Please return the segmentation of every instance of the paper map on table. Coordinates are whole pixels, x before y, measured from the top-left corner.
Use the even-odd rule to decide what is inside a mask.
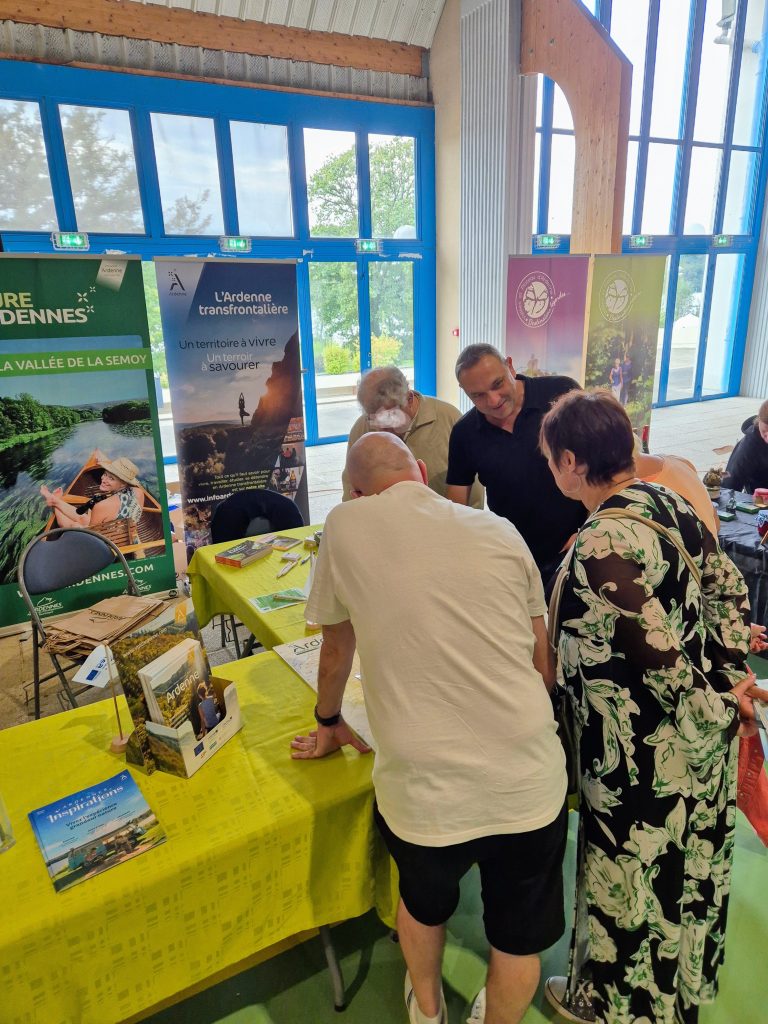
[[[322,645],[322,637],[316,636],[300,641],[275,646],[272,652],[280,656],[316,693],[320,652]],[[357,652],[355,652],[351,672],[347,682],[342,705],[342,714],[348,725],[370,746],[374,746],[364,702],[362,683],[360,677],[360,666]]]

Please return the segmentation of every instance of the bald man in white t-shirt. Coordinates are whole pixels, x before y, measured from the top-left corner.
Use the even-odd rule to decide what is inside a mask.
[[[349,451],[347,465],[354,499],[332,509],[326,521],[306,616],[323,626],[315,732],[293,741],[294,758],[321,757],[348,743],[366,750],[345,724],[339,710],[356,645],[359,651],[367,713],[375,745],[376,820],[400,873],[399,937],[407,966],[406,1001],[412,1024],[448,1024],[440,977],[446,922],[458,905],[460,877],[477,862],[483,883],[484,921],[491,952],[486,995],[481,991],[472,1018],[490,1024],[518,1024],[531,1000],[539,980],[539,953],[557,940],[564,930],[562,868],[566,829],[564,758],[548,693],[554,679],[544,620],[546,609],[539,570],[516,528],[504,518],[448,501],[426,486],[426,469],[394,434],[365,434]]]

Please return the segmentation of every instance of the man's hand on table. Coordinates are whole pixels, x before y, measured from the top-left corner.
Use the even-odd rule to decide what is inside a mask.
[[[768,640],[766,637],[766,627],[758,624],[752,623],[750,626],[751,633],[750,646],[751,653],[760,653],[768,648]]]
[[[336,726],[330,727],[319,726],[306,736],[297,736],[291,743],[292,752],[290,756],[294,759],[311,759],[320,758],[335,752],[345,745],[350,745],[361,753],[370,753],[372,748],[365,744],[342,719]]]

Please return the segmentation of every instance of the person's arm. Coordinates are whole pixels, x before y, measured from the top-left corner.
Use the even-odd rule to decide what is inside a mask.
[[[83,522],[83,526],[93,526],[116,519],[120,508],[120,499],[116,494],[104,499],[96,504],[89,515],[81,517],[84,521],[87,517],[88,522]]]
[[[470,502],[471,486],[465,485],[452,485],[448,484],[446,487],[445,497],[456,503],[468,506]]]
[[[343,695],[351,669],[356,643],[354,630],[349,620],[332,625],[324,625],[318,675],[318,687],[317,712],[321,718],[329,718],[340,713]],[[341,717],[337,725],[328,727],[320,725],[307,736],[297,736],[291,744],[293,759],[309,759],[323,757],[349,744],[362,753],[368,753],[370,749],[349,727]]]
[[[541,675],[548,692],[552,690],[556,681],[554,654],[550,645],[544,616],[531,617],[531,624],[534,635],[533,665]]]

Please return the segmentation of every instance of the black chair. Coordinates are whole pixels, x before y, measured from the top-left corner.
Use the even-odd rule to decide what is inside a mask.
[[[35,719],[40,718],[40,684],[57,676],[72,707],[76,707],[77,703],[65,671],[83,662],[86,658],[66,658],[66,666],[57,654],[48,652],[55,671],[40,678],[40,650],[47,641],[45,626],[31,598],[79,583],[116,562],[120,563],[128,581],[127,592],[137,597],[140,593],[130,569],[121,551],[111,540],[90,529],[57,528],[35,538],[25,547],[18,564],[17,575],[21,595],[28,608],[32,625]]]
[[[290,498],[268,489],[250,489],[233,494],[216,507],[211,523],[211,537],[214,544],[238,540],[243,538],[305,526],[302,513]],[[237,658],[242,656],[234,615],[229,615]],[[245,654],[250,654],[256,640],[252,635],[246,643]],[[222,647],[226,643],[224,615],[221,621]]]

